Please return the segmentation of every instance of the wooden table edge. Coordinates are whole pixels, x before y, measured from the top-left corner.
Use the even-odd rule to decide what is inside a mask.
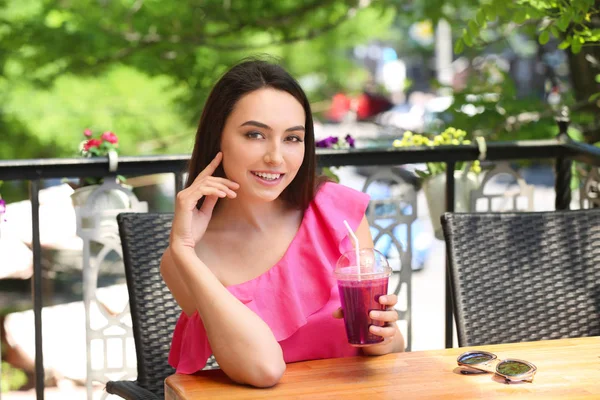
[[[559,343],[564,346],[576,345],[580,343],[588,344],[600,340],[600,336],[586,336],[588,337],[551,339],[539,341],[527,342],[520,342],[500,344],[472,346],[456,347],[444,349],[422,350],[404,353],[392,353],[376,357],[379,358],[395,358],[403,355],[407,355],[411,356],[421,354],[435,355],[435,353],[449,351],[457,355],[465,351],[478,349],[496,351],[497,346],[516,346],[518,347],[530,345],[544,347]],[[177,374],[173,374],[165,379],[165,400],[180,400],[185,398],[185,393],[174,385],[170,387],[169,383],[176,378]],[[309,360],[298,362],[298,364],[316,362],[328,361],[333,359],[320,359],[318,360]],[[364,358],[364,356],[350,357],[347,359],[354,358]]]
[[[174,377],[175,375],[176,374],[172,374],[165,379],[164,384],[164,388],[165,400],[177,400],[183,398],[183,394],[180,390],[169,385],[170,378]]]

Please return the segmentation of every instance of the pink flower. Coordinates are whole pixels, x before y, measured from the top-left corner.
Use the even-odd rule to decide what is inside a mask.
[[[102,140],[104,140],[113,144],[115,144],[118,142],[118,138],[113,132],[107,131],[102,134]]]
[[[91,129],[85,129],[84,132],[84,136],[88,137],[88,138],[92,136],[92,132]]]
[[[85,152],[86,151],[87,151],[91,149],[91,148],[98,147],[102,144],[102,140],[98,139],[89,139],[85,144],[83,148]]]

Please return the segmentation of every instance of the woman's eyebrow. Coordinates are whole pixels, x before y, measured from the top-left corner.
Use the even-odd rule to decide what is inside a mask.
[[[258,121],[250,120],[245,122],[239,127],[246,126],[254,126],[260,128],[267,129],[271,130],[271,128],[267,125]]]
[[[265,124],[257,121],[251,120],[249,120],[240,125],[240,127],[245,126],[253,126],[264,129],[272,130],[272,128]],[[305,131],[305,130],[304,126],[300,125],[296,126],[294,126],[287,129],[286,128],[286,132],[297,131]]]
[[[297,131],[303,131],[304,133],[305,129],[304,126],[300,125],[296,126],[286,129],[286,132]]]

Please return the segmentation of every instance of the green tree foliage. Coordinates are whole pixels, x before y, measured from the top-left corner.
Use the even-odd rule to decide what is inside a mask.
[[[384,38],[397,43],[399,31],[389,29],[393,22],[406,24],[429,19],[435,24],[441,18],[449,20],[457,37],[455,50],[476,56],[471,46],[484,46],[505,36],[511,44],[516,31],[535,37],[542,45],[557,36],[570,55],[581,49],[581,59],[573,59],[571,68],[586,65],[587,49],[597,42],[598,0],[519,0],[515,2],[496,0],[417,0],[413,1],[317,0],[266,0],[246,1],[224,0],[183,0],[175,2],[152,0],[0,0],[0,95],[3,99],[0,121],[4,143],[28,143],[27,150],[17,151],[15,146],[3,146],[1,157],[16,158],[53,155],[74,156],[83,128],[116,131],[122,141],[122,154],[189,152],[194,127],[209,89],[222,72],[236,61],[250,54],[266,53],[279,57],[290,71],[302,81],[313,102],[328,98],[337,90],[356,91],[365,76],[347,58],[352,46],[373,38]],[[491,139],[549,137],[555,130],[551,117],[530,123],[511,123],[511,117],[523,112],[547,113],[549,107],[542,102],[516,98],[510,77],[504,76],[502,83],[485,83],[475,77],[462,92],[456,94],[452,112],[461,129],[487,131]],[[574,86],[574,101],[592,101],[597,85],[587,69],[577,71]],[[485,111],[474,116],[461,112],[466,103]],[[484,93],[498,94],[492,102]],[[433,54],[429,47],[427,57]]]
[[[280,58],[292,73],[306,82],[313,101],[321,100],[347,85],[348,77],[358,73],[347,57],[350,46],[375,37],[384,37],[394,17],[394,9],[381,4],[366,6],[369,2],[354,0],[268,0],[246,1],[218,0],[185,0],[174,2],[149,0],[0,0],[0,94],[5,100],[0,118],[5,129],[2,133],[10,142],[20,140],[18,135],[33,136],[40,145],[33,154],[10,151],[2,157],[17,158],[43,155],[50,146],[55,156],[75,155],[83,129],[114,130],[122,141],[122,154],[172,153],[189,151],[195,125],[208,91],[219,75],[240,58],[257,53],[266,53]],[[11,128],[18,125],[24,129]]]
[[[578,54],[585,44],[596,45],[600,40],[600,29],[594,26],[591,18],[597,18],[600,11],[596,0],[520,0],[513,2],[508,2],[501,0],[482,0],[481,6],[473,18],[469,20],[462,33],[462,38],[455,43],[455,51],[460,54],[466,46],[471,47],[486,41],[482,37],[482,30],[485,30],[490,23],[509,23],[517,26],[525,24],[534,24],[538,29],[538,39],[540,44],[545,45],[550,39],[551,35],[562,40],[559,48],[566,49],[570,47],[572,52]]]
[[[327,56],[344,49],[340,43],[355,43],[383,32],[391,21],[385,8],[359,8],[359,1],[326,0],[298,1],[288,0],[234,1],[222,0],[165,2],[161,1],[123,0],[110,1],[88,0],[69,1],[55,0],[24,0],[32,6],[26,10],[21,0],[10,0],[20,12],[6,11],[11,49],[16,50],[9,59],[28,72],[30,79],[40,84],[48,83],[65,73],[95,76],[116,64],[128,65],[151,76],[166,75],[187,86],[193,98],[207,87],[233,62],[246,55],[267,50],[279,55],[285,45],[316,38],[324,38],[328,45],[337,44],[326,54],[315,51],[323,48],[319,45],[302,55],[307,59],[314,59],[313,66],[323,67]],[[333,31],[336,35],[324,36]]]
[[[78,147],[83,138],[83,130],[89,128],[96,132],[114,130],[119,136],[121,154],[127,155],[168,151],[184,153],[190,150],[192,137],[189,130],[190,126],[178,115],[178,109],[174,104],[176,99],[186,91],[171,78],[160,75],[151,79],[146,75],[132,68],[123,66],[114,66],[97,77],[68,75],[58,77],[48,89],[40,88],[25,80],[19,80],[10,93],[10,99],[4,107],[6,114],[26,123],[27,128],[45,149],[50,149],[54,154],[73,157],[78,156]],[[53,156],[47,152],[45,156]]]
[[[483,51],[488,53],[501,52],[507,45],[520,56],[535,57],[539,65],[543,65],[544,53],[558,46],[567,56],[571,79],[562,86],[561,102],[571,107],[573,124],[583,133],[576,136],[593,143],[600,140],[600,124],[599,111],[600,87],[597,76],[600,72],[600,0],[520,0],[507,2],[500,0],[478,0],[475,5],[469,0],[453,0],[444,4],[436,15],[449,20],[458,36],[454,43],[454,52],[472,59]],[[455,102],[452,111],[455,117],[467,125],[455,125],[467,129],[471,128],[491,138],[514,139],[527,139],[550,137],[557,133],[553,118],[555,112],[546,101],[536,96],[516,98],[513,80],[506,73],[502,78],[492,82],[475,76],[462,93],[455,93]],[[466,104],[484,111],[473,116],[460,112]],[[544,78],[558,85],[555,72],[547,65]],[[471,96],[490,92],[497,96]]]

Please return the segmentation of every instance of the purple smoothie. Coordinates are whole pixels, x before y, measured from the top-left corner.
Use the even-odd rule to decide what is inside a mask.
[[[375,279],[347,280],[338,280],[338,286],[342,308],[344,313],[345,327],[349,343],[355,346],[364,346],[378,343],[384,341],[383,337],[369,333],[369,326],[374,325],[383,326],[384,322],[372,320],[369,316],[370,310],[385,310],[386,306],[382,305],[378,302],[380,296],[387,294],[388,286],[388,276],[382,277],[380,273]]]

